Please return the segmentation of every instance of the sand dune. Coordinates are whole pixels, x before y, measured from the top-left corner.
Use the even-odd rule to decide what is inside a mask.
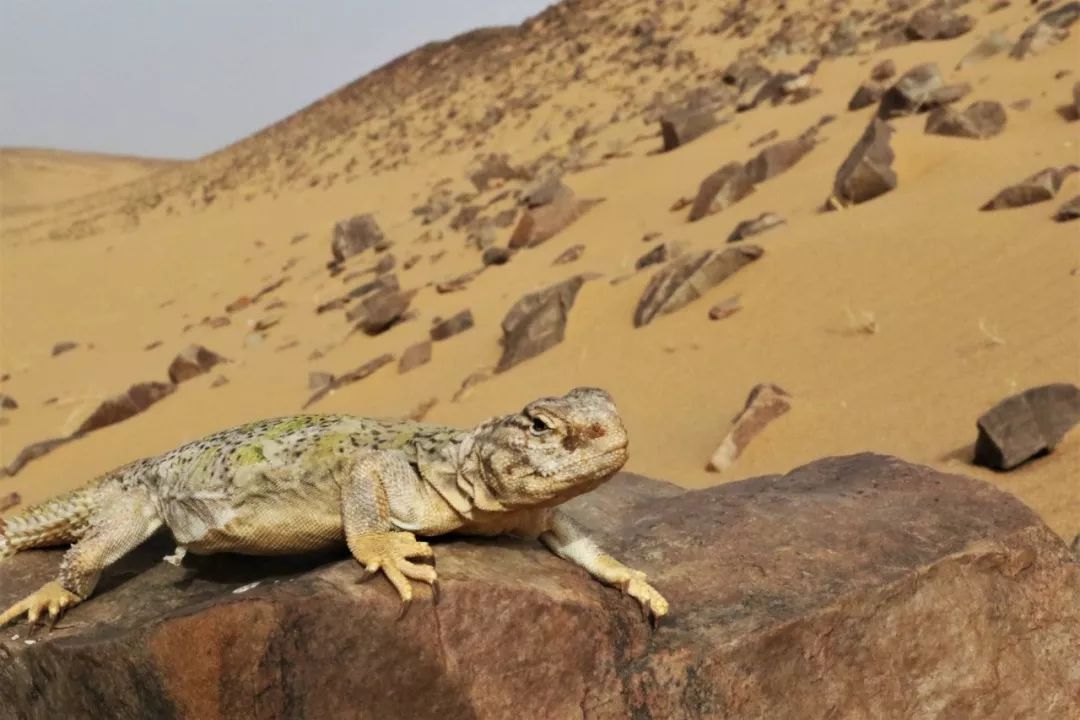
[[[419,50],[296,115],[198,162],[162,169],[132,162],[37,160],[56,184],[28,177],[5,209],[72,199],[24,222],[4,222],[0,299],[0,390],[19,401],[0,426],[0,461],[8,462],[28,443],[70,432],[101,399],[143,380],[163,380],[172,357],[189,343],[201,343],[235,361],[191,381],[144,413],[64,446],[0,483],[30,503],[120,464],[237,422],[298,411],[308,397],[308,371],[343,372],[427,337],[432,320],[471,308],[477,326],[435,346],[431,363],[400,376],[394,364],[321,400],[315,411],[402,416],[432,398],[431,421],[466,425],[577,384],[608,387],[625,412],[633,449],[630,469],[694,487],[786,470],[824,455],[873,450],[985,479],[1018,494],[1065,537],[1080,531],[1080,433],[1072,433],[1054,454],[1003,475],[970,465],[977,416],[1003,397],[1035,384],[1080,381],[1080,256],[1076,225],[1051,221],[1056,207],[1080,192],[1080,174],[1068,177],[1054,200],[1008,211],[978,211],[998,190],[1046,167],[1080,162],[1078,123],[1067,119],[1080,46],[1074,36],[1020,61],[1003,54],[957,71],[957,62],[992,29],[1015,41],[1038,15],[1022,2],[993,13],[969,3],[976,27],[954,39],[879,46],[890,25],[911,15],[870,2],[833,14],[825,3],[788,3],[787,20],[768,3],[745,3],[725,14],[717,7],[590,2],[556,7],[518,29],[502,29]],[[898,188],[861,205],[823,213],[837,169],[875,112],[845,109],[854,90],[884,58],[900,70],[935,61],[949,82],[972,84],[961,104],[994,99],[1007,107],[1005,132],[983,141],[925,134],[925,114],[891,120]],[[480,252],[449,224],[464,204],[479,205],[484,218],[513,207],[520,180],[477,193],[466,174],[489,151],[540,174],[562,165],[565,183],[581,197],[605,200],[550,240],[482,273],[459,292],[439,294],[433,284],[480,267]],[[680,241],[687,250],[720,249],[737,222],[778,212],[787,223],[752,239],[766,254],[696,302],[638,329],[631,324],[634,308],[656,266],[632,275],[635,259],[662,241]],[[361,212],[372,212],[393,246],[401,288],[415,289],[414,318],[374,337],[352,332],[341,310],[317,314],[314,308],[364,281],[348,277],[379,259],[371,250],[348,260],[338,277],[327,272],[333,223]],[[600,273],[580,290],[562,344],[452,399],[465,377],[496,365],[502,316],[519,297],[582,272]],[[753,141],[775,129],[779,141],[799,135],[826,116],[814,150],[732,207],[693,224],[669,208],[721,165],[754,157]],[[733,467],[718,476],[704,466],[755,383],[774,382],[792,394],[792,410],[757,437]],[[773,71],[797,69],[825,54],[809,82],[818,95],[736,113],[737,93],[720,78],[741,52]],[[661,154],[657,111],[700,88],[716,93],[722,125],[675,151]],[[426,227],[414,213],[443,178],[455,199],[450,213]],[[225,305],[285,277],[287,282],[246,309],[226,314]],[[822,53],[845,20],[858,31],[847,53]],[[709,320],[708,307],[737,294],[744,309],[723,321]],[[585,247],[579,261],[555,266],[555,257],[578,243]],[[62,339],[80,346],[54,358],[49,350]],[[496,245],[505,246],[513,224],[495,230]],[[231,322],[215,330],[200,321],[219,315]],[[277,321],[256,343],[255,323]]]

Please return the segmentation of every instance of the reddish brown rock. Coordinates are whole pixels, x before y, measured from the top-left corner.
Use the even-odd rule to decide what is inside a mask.
[[[711,288],[719,284],[743,267],[757,260],[765,253],[759,246],[747,244],[727,249],[721,252],[709,250],[682,256],[656,272],[651,279],[635,309],[633,321],[635,327],[644,326],[659,316],[673,312],[698,299]]]
[[[311,395],[304,405],[305,409],[333,391],[366,378],[384,366],[392,362],[395,357],[391,354],[387,353],[376,357],[355,369],[337,377],[330,383],[322,387]]]
[[[513,255],[513,252],[507,248],[494,246],[486,248],[483,252],[481,260],[485,266],[500,265],[507,264]]]
[[[445,294],[460,291],[465,289],[471,281],[478,277],[482,269],[478,269],[464,273],[460,275],[437,283],[435,287],[438,294]]]
[[[974,460],[976,464],[999,470],[1010,470],[1031,459],[1052,451],[1076,423],[1080,421],[1080,388],[1070,384],[1060,383],[1031,388],[1003,400],[981,416],[977,423],[978,431]]]
[[[229,362],[228,359],[200,345],[194,344],[188,346],[177,355],[170,364],[168,370],[168,377],[172,383],[177,384],[206,373],[218,364]]]
[[[986,211],[1021,207],[1053,199],[1068,175],[1078,171],[1078,166],[1070,165],[1059,168],[1046,168],[1016,184],[1003,189],[993,198],[979,208]]]
[[[688,221],[693,222],[731,206],[754,191],[753,183],[743,163],[731,162],[707,177],[702,181],[688,216]]]
[[[944,8],[931,6],[920,9],[913,14],[905,27],[905,34],[911,40],[946,40],[955,38],[967,33],[974,27],[975,21],[971,16],[954,14]]]
[[[891,166],[895,156],[890,146],[891,128],[879,118],[874,118],[838,170],[834,183],[833,197],[843,205],[857,204],[875,198],[897,187],[897,177]]]
[[[721,472],[729,468],[741,454],[749,443],[755,437],[769,424],[787,412],[791,407],[789,394],[777,385],[766,383],[757,385],[752,389],[743,408],[732,421],[732,426],[727,435],[711,456],[706,469],[713,472]]]
[[[740,311],[742,309],[740,297],[736,295],[722,301],[710,308],[708,315],[711,320],[719,320],[728,318]]]
[[[874,81],[881,82],[892,78],[896,74],[897,70],[894,60],[886,59],[876,64],[871,70],[870,75],[870,79]]]
[[[176,385],[172,383],[144,382],[133,385],[125,392],[104,400],[79,426],[72,436],[80,436],[89,432],[123,421],[144,411],[152,405],[175,391]]]
[[[928,134],[977,139],[986,139],[1000,134],[1005,128],[1007,117],[1003,104],[995,101],[982,101],[971,104],[963,113],[949,106],[937,108],[928,115],[924,130]]]
[[[61,341],[54,344],[51,353],[53,357],[60,355],[75,349],[80,345],[76,342],[70,341]]]
[[[0,393],[0,409],[12,410],[19,408],[18,404],[14,398],[7,394]]]
[[[913,68],[900,77],[895,84],[886,91],[881,100],[878,111],[878,116],[885,119],[925,112],[960,100],[971,91],[971,86],[965,83],[952,85],[946,85],[938,67],[935,63],[926,63]]]
[[[444,340],[466,331],[474,326],[474,320],[470,309],[461,311],[447,319],[436,322],[430,329],[429,334],[431,340],[436,341]]]
[[[355,327],[366,335],[373,336],[383,333],[404,320],[415,291],[404,292],[399,290],[385,289],[368,295],[357,302],[345,315],[348,320],[355,323]]]
[[[494,372],[504,372],[519,363],[536,356],[562,342],[569,313],[575,301],[578,292],[587,279],[581,275],[522,297],[508,312],[501,323],[502,335],[502,353]]]
[[[0,512],[4,512],[21,504],[22,500],[21,495],[17,492],[10,492],[0,496]]]
[[[747,238],[768,231],[786,223],[784,218],[776,213],[766,212],[756,218],[742,221],[737,224],[727,239],[728,243],[741,241]]]
[[[1054,220],[1058,222],[1067,222],[1080,219],[1080,195],[1077,195],[1062,205],[1054,216]]]
[[[0,705],[28,718],[100,717],[102,708],[123,717],[216,720],[253,717],[485,720],[586,717],[592,720],[743,718],[1068,718],[1080,716],[1076,647],[1080,646],[1080,568],[1063,541],[1020,501],[986,483],[881,456],[867,454],[820,460],[790,472],[691,491],[625,473],[568,504],[567,511],[617,557],[642,570],[671,603],[671,614],[653,631],[633,601],[528,539],[473,540],[449,538],[433,544],[440,581],[439,603],[420,587],[408,613],[397,622],[400,600],[381,576],[358,584],[362,572],[345,551],[314,557],[197,556],[186,569],[159,562],[174,546],[158,537],[110,568],[92,600],[73,609],[52,632],[27,643],[21,626],[0,634]],[[60,550],[21,554],[0,564],[0,605],[8,605],[55,577]]]
[[[366,213],[337,223],[333,231],[331,249],[334,261],[339,263],[345,259],[371,248],[380,247],[386,244],[386,239],[377,222],[372,214]]]
[[[508,242],[509,249],[518,249],[524,247],[533,247],[546,241],[579,219],[599,201],[579,198],[568,187],[560,183],[549,198],[545,195],[542,199],[549,201],[537,206],[538,199],[527,200],[527,208],[521,217]]]
[[[432,355],[432,343],[429,339],[414,344],[408,347],[402,354],[399,360],[398,370],[399,374],[404,373],[428,363],[431,359]]]
[[[663,140],[663,151],[667,152],[686,144],[699,137],[716,127],[719,123],[714,113],[707,109],[687,109],[668,113],[660,118],[661,133]]]
[[[585,248],[584,244],[577,244],[569,247],[557,256],[553,262],[553,265],[558,265],[567,264],[576,261],[583,255]]]
[[[756,184],[763,182],[788,170],[796,164],[816,146],[811,137],[802,137],[795,139],[781,142],[770,145],[763,149],[752,159],[745,164],[745,172],[751,183]]]
[[[635,270],[641,270],[647,267],[665,262],[678,255],[681,254],[683,246],[675,242],[665,242],[659,244],[637,259],[635,263]]]

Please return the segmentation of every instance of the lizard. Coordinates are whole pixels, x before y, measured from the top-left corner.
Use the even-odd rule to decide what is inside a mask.
[[[61,614],[90,598],[103,570],[166,526],[177,543],[176,553],[164,559],[178,565],[186,553],[288,554],[345,546],[361,566],[364,580],[381,572],[400,596],[400,618],[413,600],[413,580],[438,590],[433,549],[422,539],[453,533],[468,535],[515,535],[537,538],[551,551],[634,598],[654,624],[669,611],[669,604],[640,571],[630,568],[600,549],[582,526],[557,506],[600,485],[622,468],[628,458],[628,435],[612,397],[603,389],[580,386],[563,395],[537,398],[517,413],[493,418],[468,429],[396,419],[377,419],[348,415],[299,415],[262,420],[217,432],[157,456],[137,460],[103,475],[83,487],[30,508],[0,523],[0,559],[30,548],[69,544],[56,578],[0,614],[0,627],[24,615],[32,627],[47,613],[50,630]]]

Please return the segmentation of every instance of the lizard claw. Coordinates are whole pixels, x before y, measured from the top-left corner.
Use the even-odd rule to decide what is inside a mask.
[[[81,602],[80,598],[53,581],[45,584],[37,591],[7,609],[0,617],[0,628],[25,613],[32,630],[43,612],[47,612],[50,620],[46,632],[50,631],[61,614],[67,609]]]
[[[623,586],[624,592],[637,600],[644,614],[654,628],[658,626],[660,619],[668,613],[669,605],[666,599],[654,588],[646,582],[646,577],[644,573],[632,570],[630,577]]]
[[[433,558],[433,552],[428,544],[417,540],[411,533],[394,532],[362,535],[350,541],[350,548],[367,573],[365,579],[381,570],[398,593],[401,600],[401,606],[398,619],[404,618],[413,597],[412,580],[423,582],[433,587],[433,595],[437,576],[434,566],[412,562],[409,558]]]

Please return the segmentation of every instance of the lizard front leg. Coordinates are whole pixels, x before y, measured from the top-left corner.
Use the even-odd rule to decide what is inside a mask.
[[[642,608],[654,621],[668,614],[669,604],[658,591],[646,582],[646,574],[628,567],[601,550],[588,536],[582,527],[561,510],[552,511],[550,528],[539,536],[541,541],[557,555],[581,567],[601,581],[619,588],[639,602]]]
[[[413,533],[399,528],[394,523],[391,507],[395,497],[408,499],[418,482],[417,474],[402,453],[395,451],[374,451],[359,458],[346,479],[342,495],[342,516],[347,543],[351,553],[361,564],[369,576],[381,570],[399,594],[402,602],[400,617],[406,612],[413,595],[410,579],[430,584],[434,594],[437,575],[433,566],[414,562],[409,558],[433,559],[433,551],[427,543],[418,541]]]
[[[62,612],[87,599],[93,591],[104,568],[110,565],[135,548],[154,533],[163,524],[148,493],[142,489],[124,491],[119,487],[102,491],[97,503],[98,509],[90,518],[85,534],[64,554],[58,579],[49,583],[9,608],[0,617],[0,627],[25,613],[30,624],[34,625],[43,613],[48,613],[51,627]]]

